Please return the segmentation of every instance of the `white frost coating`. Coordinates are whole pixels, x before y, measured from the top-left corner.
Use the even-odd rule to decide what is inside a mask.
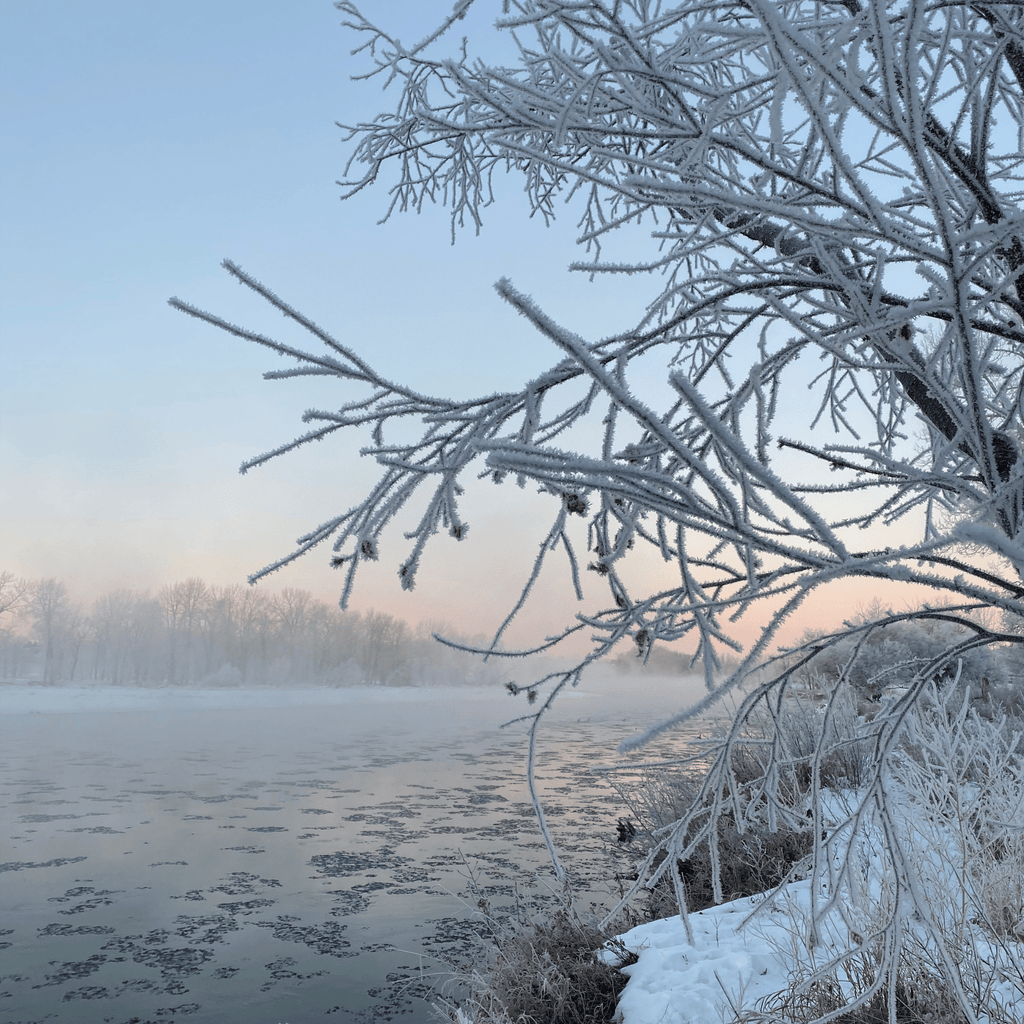
[[[1020,576],[1024,578],[1024,547],[1018,538],[1011,539],[999,531],[982,523],[968,520],[957,524],[954,529],[954,534],[957,538],[988,550],[1006,559]]]
[[[383,556],[396,514],[414,499],[422,504],[395,560],[402,587],[412,588],[425,546],[440,534],[463,539],[462,488],[475,478],[535,487],[551,504],[520,598],[484,650],[489,657],[519,657],[529,651],[498,651],[498,641],[552,563],[561,561],[582,606],[546,628],[533,650],[553,651],[570,638],[589,638],[590,653],[528,685],[531,752],[542,716],[596,659],[627,646],[644,660],[661,644],[682,643],[703,663],[708,703],[751,684],[692,806],[659,834],[634,888],[659,879],[703,845],[710,847],[713,887],[721,898],[717,822],[728,814],[737,831],[814,824],[813,867],[832,862],[836,839],[820,837],[822,767],[835,752],[828,730],[836,699],[875,633],[915,617],[952,627],[948,645],[914,660],[901,675],[902,695],[859,724],[856,743],[872,752],[861,804],[850,812],[854,834],[877,813],[882,845],[899,878],[880,970],[893,976],[912,915],[938,928],[916,865],[898,842],[901,810],[889,795],[909,714],[937,679],[954,680],[961,660],[977,649],[1023,640],[978,614],[998,607],[1011,623],[1024,617],[1019,551],[1024,521],[1024,329],[1024,5],[986,0],[924,4],[913,0],[615,0],[522,0],[464,3],[414,53],[343,0],[338,5],[362,46],[368,76],[396,89],[391,110],[351,129],[350,195],[384,178],[392,214],[439,200],[450,207],[453,232],[466,222],[479,228],[509,175],[524,187],[531,214],[549,220],[570,200],[587,257],[570,266],[589,275],[647,275],[652,293],[628,330],[602,338],[584,338],[527,298],[528,283],[499,282],[501,297],[552,343],[552,360],[504,392],[458,401],[391,381],[232,262],[228,272],[324,345],[325,354],[308,353],[175,300],[178,309],[299,363],[272,376],[329,376],[357,393],[304,416],[315,429],[246,466],[345,429],[370,432],[363,453],[381,464],[380,481],[361,502],[328,518],[257,578],[330,540],[347,602],[359,565]],[[794,611],[831,601],[830,584],[847,578],[906,589],[905,605],[928,595],[934,606],[842,626],[775,659],[770,648]],[[852,657],[833,673],[822,733],[801,750],[776,725],[795,672],[808,676],[845,644]],[[496,67],[445,34],[475,12],[498,12],[512,58]],[[730,769],[741,731],[759,713],[765,725],[763,774],[738,787]],[[650,243],[646,259],[605,258],[621,234]],[[796,807],[786,783],[794,772],[812,781]],[[817,928],[834,907],[815,895],[810,912]],[[759,634],[742,645],[735,624],[756,621]],[[936,953],[957,989],[948,942]],[[969,535],[984,549],[980,560],[962,550]],[[727,679],[719,669],[723,655],[740,662]],[[873,532],[896,524],[899,541]]]

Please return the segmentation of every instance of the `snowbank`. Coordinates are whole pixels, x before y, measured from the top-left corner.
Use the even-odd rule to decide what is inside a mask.
[[[636,964],[621,969],[630,979],[618,1003],[624,1024],[718,1024],[733,1017],[733,1012],[752,1009],[758,1000],[786,989],[793,966],[790,915],[770,914],[747,921],[762,897],[748,897],[690,914],[695,944],[688,943],[684,924],[679,917],[659,920],[636,927],[618,938],[640,958]],[[790,885],[790,900],[809,902],[809,881]]]
[[[617,1006],[623,1024],[721,1024],[757,1007],[762,999],[785,991],[796,977],[802,979],[842,951],[839,943],[830,941],[827,926],[819,935],[821,940],[814,952],[815,963],[809,962],[805,938],[810,909],[810,880],[787,885],[781,903],[751,918],[751,914],[764,899],[763,895],[740,899],[689,915],[695,942],[687,941],[685,926],[678,916],[641,925],[618,937],[628,948],[639,955],[639,962],[621,969],[630,978]],[[997,1007],[1004,1013],[1020,1007],[1024,1021],[1022,995],[1008,979],[994,980],[986,999],[994,1015]],[[982,1011],[978,1022],[985,1024],[991,1018]]]
[[[689,914],[694,942],[688,942],[685,925],[679,915],[638,926],[617,938],[640,959],[621,970],[630,978],[617,1006],[623,1024],[723,1024],[758,1008],[761,1000],[784,992],[850,950],[851,931],[836,910],[823,918],[813,948],[808,943],[811,915],[811,880],[802,880],[787,885],[770,905],[762,893]],[[986,993],[976,1005],[979,1023],[1024,1019],[1024,1004],[1019,961],[1007,972],[997,944],[980,931],[973,936],[974,956],[966,959],[983,970]],[[852,995],[848,980],[840,974],[839,983],[847,997]],[[846,916],[856,918],[857,908],[846,904]],[[876,869],[881,861],[876,852],[868,858]],[[951,896],[955,891],[950,883],[943,891]],[[881,893],[872,890],[870,898],[878,901]],[[949,833],[946,840],[952,844],[956,839]]]

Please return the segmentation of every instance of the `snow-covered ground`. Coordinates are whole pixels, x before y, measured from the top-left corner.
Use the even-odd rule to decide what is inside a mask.
[[[788,914],[773,913],[750,920],[750,915],[763,898],[750,896],[689,915],[695,942],[688,942],[684,923],[678,916],[641,925],[619,937],[640,958],[638,963],[622,968],[630,979],[618,1005],[625,1024],[720,1024],[733,1018],[733,1011],[752,1010],[760,999],[785,990],[794,967],[791,929],[795,919]],[[788,893],[794,911],[809,903],[809,881],[792,884]]]
[[[921,701],[907,725],[913,743],[910,753],[896,748],[886,761],[880,787],[821,790],[819,810],[823,832],[829,835],[815,877],[791,883],[770,899],[761,894],[689,914],[690,931],[679,916],[642,925],[618,937],[640,960],[622,971],[630,977],[618,1004],[623,1024],[727,1024],[752,1011],[773,1009],[781,1020],[791,1016],[771,997],[797,991],[813,977],[829,976],[847,999],[864,992],[878,970],[883,932],[894,944],[898,976],[913,982],[904,972],[924,971],[924,977],[959,979],[977,1024],[1024,1024],[1024,767],[1014,752],[1017,742],[998,719],[970,715],[967,703],[950,691]]]
[[[640,956],[638,963],[622,968],[630,978],[618,1004],[623,1024],[727,1024],[742,1013],[756,1009],[761,1000],[787,990],[794,978],[807,978],[812,968],[804,941],[810,906],[810,880],[789,884],[781,904],[751,918],[764,896],[744,898],[690,914],[694,943],[687,941],[685,926],[678,916],[641,925],[620,936],[621,941]],[[1024,994],[1009,980],[995,980],[987,996],[991,1017],[983,1012],[979,1016],[980,1024],[996,1019],[1024,1021]],[[837,942],[830,942],[827,929],[815,951],[816,964],[821,965],[842,951]],[[998,1005],[1004,1016],[994,1016]]]
[[[726,1024],[759,1007],[763,999],[783,993],[857,947],[852,928],[865,934],[876,933],[894,912],[892,875],[882,832],[877,821],[856,841],[852,858],[857,891],[851,893],[849,879],[839,881],[842,907],[825,913],[812,930],[812,880],[791,882],[770,901],[763,893],[689,914],[692,942],[679,915],[641,925],[618,937],[640,960],[622,970],[630,979],[618,1003],[623,1024]],[[978,878],[965,883],[965,873],[975,874],[980,864],[964,852],[971,845],[953,820],[932,813],[903,786],[892,785],[894,795],[899,792],[899,842],[917,864],[917,881],[927,915],[947,939],[960,938],[961,972],[968,978],[974,969],[990,988],[975,1001],[979,1023],[1024,1021],[1024,948],[1009,935],[1003,945],[980,922]],[[1019,833],[1021,801],[1011,782],[1009,789],[980,794],[975,786],[960,789],[964,808],[983,798],[1000,825]],[[826,821],[831,825],[852,815],[861,796],[854,791],[822,793]],[[903,927],[921,939],[921,951],[930,944],[924,927],[907,919]],[[1014,859],[987,866],[1001,876],[1017,870]],[[1019,898],[1010,897],[1007,905],[1019,907],[1020,878],[1006,877]],[[823,869],[819,890],[819,908],[828,891]],[[838,980],[845,993],[853,991],[841,971]]]

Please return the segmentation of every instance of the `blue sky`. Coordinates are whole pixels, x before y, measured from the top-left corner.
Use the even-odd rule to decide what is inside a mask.
[[[196,574],[218,585],[234,583],[290,551],[295,538],[354,503],[377,477],[377,466],[356,454],[367,438],[351,434],[239,477],[240,462],[296,436],[306,407],[334,407],[354,396],[335,383],[261,380],[278,358],[171,310],[172,295],[265,333],[280,333],[284,321],[230,279],[219,264],[227,256],[393,376],[435,393],[466,396],[519,385],[555,361],[558,354],[496,297],[492,283],[505,275],[563,324],[586,337],[603,336],[633,324],[657,284],[632,278],[592,283],[565,270],[580,255],[571,208],[552,228],[530,219],[519,180],[508,180],[479,237],[467,230],[451,246],[447,211],[437,208],[377,224],[387,205],[386,183],[343,203],[339,184],[349,149],[337,124],[368,120],[393,102],[376,81],[351,82],[368,64],[349,53],[357,41],[329,0],[186,0],[181,3],[8,0],[0,6],[0,238],[0,480],[0,568],[31,577],[58,576],[84,602],[118,586],[146,590]],[[549,500],[506,486],[471,490],[463,512],[474,531],[462,545],[442,537],[428,552],[415,593],[401,592],[395,572],[409,546],[395,531],[357,590],[353,606],[385,608],[407,619],[445,618],[473,631],[494,628],[514,601],[550,515]],[[410,45],[451,8],[447,3],[375,0],[374,15]],[[567,580],[554,572],[523,619],[522,637],[547,634],[575,611]],[[271,578],[269,587],[300,586],[335,600],[342,586],[324,548]],[[500,3],[485,3],[459,30],[487,47]]]
[[[631,321],[642,295],[631,283],[617,290],[572,278],[564,269],[577,255],[573,215],[550,229],[529,219],[519,183],[512,180],[479,237],[465,231],[451,247],[447,214],[438,208],[377,225],[387,203],[383,188],[339,202],[347,148],[335,123],[368,119],[389,104],[378,83],[349,81],[366,63],[348,54],[355,42],[330,2],[67,2],[7,2],[0,6],[0,86],[4,159],[0,166],[3,373],[0,377],[0,567],[34,577],[57,575],[84,601],[117,586],[149,590],[191,574],[231,584],[290,550],[293,539],[352,502],[377,473],[354,453],[365,438],[352,437],[239,477],[238,464],[304,430],[298,418],[308,405],[341,404],[337,385],[261,381],[261,373],[279,366],[275,357],[178,314],[165,304],[171,294],[263,331],[277,331],[282,321],[232,282],[218,264],[228,256],[382,367],[428,390],[456,394],[516,385],[553,361],[556,354],[498,299],[491,285],[504,274],[577,331],[604,334]],[[524,525],[537,499],[505,488],[476,511],[474,544],[448,545],[428,562],[415,595],[400,593],[394,572],[406,549],[397,536],[356,596],[356,607],[386,607],[411,619],[439,615],[484,628],[505,610],[535,545]],[[374,13],[411,43],[448,5],[377,0]],[[272,586],[302,586],[335,598],[342,582],[326,565],[326,550],[273,577]],[[550,627],[540,606],[532,625]]]

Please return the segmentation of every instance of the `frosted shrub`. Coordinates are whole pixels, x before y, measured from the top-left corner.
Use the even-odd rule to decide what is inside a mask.
[[[782,999],[798,1021],[859,1004],[862,1015],[842,1019],[857,1024],[889,1020],[870,1014],[902,1001],[900,1021],[925,1020],[1020,1022],[1009,1009],[1024,998],[1024,751],[1019,730],[999,710],[972,700],[957,678],[937,684],[929,661],[897,694],[880,699],[870,717],[855,714],[851,685],[840,677],[819,708],[797,698],[775,699],[770,686],[752,693],[733,724],[709,751],[713,761],[705,772],[685,771],[642,787],[622,788],[648,838],[634,891],[653,890],[652,901],[666,914],[670,897],[691,909],[756,890],[754,880],[771,890],[764,907],[787,910],[786,883],[803,877],[812,880],[811,901],[792,926],[801,969],[798,987]],[[918,1016],[908,1015],[922,993],[930,993]]]
[[[773,709],[765,702],[755,704],[743,730],[730,747],[730,770],[737,783],[748,784],[764,778],[766,771],[779,772],[795,801],[810,790],[816,767],[819,784],[831,788],[858,787],[866,781],[871,768],[870,732],[858,716],[857,697],[850,682],[817,676],[814,681],[817,692],[827,697],[827,709],[799,698],[786,700]],[[781,752],[782,761],[772,765]]]
[[[801,967],[791,989],[762,1007],[764,1020],[808,1021],[846,1007],[851,1015],[839,1019],[857,1024],[885,1024],[891,1004],[896,1020],[1019,1024],[1024,995],[1024,768],[1018,749],[1019,734],[1007,730],[1005,718],[984,719],[971,710],[969,699],[929,683],[904,717],[905,729],[890,755],[890,769],[882,784],[838,799],[828,797],[822,819],[829,853],[810,873],[815,889],[810,912],[794,916],[793,935]]]
[[[682,883],[689,911],[698,910],[722,900],[759,893],[806,874],[814,837],[808,816],[814,782],[833,790],[858,790],[870,779],[872,760],[870,725],[857,717],[853,693],[845,683],[834,692],[829,713],[802,699],[790,699],[772,713],[762,702],[751,711],[746,728],[729,743],[728,730],[697,745],[703,751],[673,766],[638,771],[628,766],[602,771],[632,814],[630,842],[640,858],[655,851],[647,867],[658,871],[668,855],[660,840],[684,815],[691,819],[685,843],[690,853],[646,888],[644,902],[651,917],[670,915],[675,909],[674,873]],[[729,798],[714,815],[718,821],[713,833],[701,828],[713,813],[714,801],[704,784],[708,762],[728,747]],[[775,809],[786,808],[785,819],[770,812],[763,782],[769,773],[776,780]]]
[[[1010,850],[995,848],[989,848],[989,859],[981,859],[972,866],[972,890],[980,911],[980,920],[998,936],[1015,941],[1024,941],[1024,857],[1019,839]]]
[[[902,618],[893,618],[874,628],[870,623],[881,616],[862,617],[852,624],[861,627],[859,631],[824,649],[798,677],[813,689],[827,692],[838,678],[847,680],[862,702],[877,702],[887,688],[900,686],[923,667],[971,637],[970,631],[958,621],[909,616]],[[959,684],[977,699],[990,698],[993,687],[998,694],[1010,686],[1015,652],[1004,647],[976,646],[965,650],[936,668],[932,676],[940,686],[947,684],[959,673]],[[813,634],[805,639],[813,644]]]
[[[637,956],[579,915],[567,890],[559,899],[562,905],[548,916],[529,910],[520,903],[517,919],[497,919],[485,898],[477,902],[491,942],[487,943],[487,971],[464,969],[459,979],[470,990],[460,1006],[445,999],[438,1009],[454,1024],[611,1024],[616,1018],[616,1002],[628,979],[618,969],[637,960]]]

